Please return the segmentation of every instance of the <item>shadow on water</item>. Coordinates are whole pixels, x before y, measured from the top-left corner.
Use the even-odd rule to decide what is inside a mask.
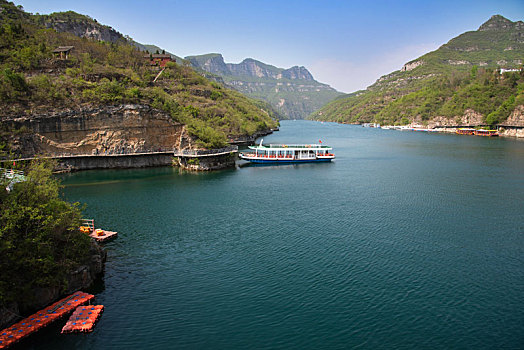
[[[151,168],[126,169],[92,170],[56,175],[61,181],[63,186],[70,188],[77,187],[110,185],[135,182],[139,183],[145,181],[157,181],[172,178],[176,176],[197,177],[202,177],[211,178],[223,176],[235,170],[233,169],[226,169],[210,172],[185,170],[177,167],[153,167]]]
[[[91,286],[83,291],[87,293],[93,294],[95,295],[101,293],[105,290],[105,279],[104,281],[105,273],[105,267],[101,274],[99,274]]]

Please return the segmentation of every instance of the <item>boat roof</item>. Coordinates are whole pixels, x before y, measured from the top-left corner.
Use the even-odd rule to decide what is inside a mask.
[[[267,144],[263,145],[247,146],[251,149],[266,150],[331,150],[332,147],[319,144]]]

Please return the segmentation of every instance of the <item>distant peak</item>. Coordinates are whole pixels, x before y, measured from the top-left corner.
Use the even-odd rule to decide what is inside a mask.
[[[481,31],[488,31],[505,30],[512,29],[515,25],[515,23],[508,19],[500,15],[493,15],[490,19],[481,25],[478,30]]]

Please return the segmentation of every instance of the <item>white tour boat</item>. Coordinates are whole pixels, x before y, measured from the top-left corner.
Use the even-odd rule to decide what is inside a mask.
[[[245,152],[239,153],[239,157],[244,160],[254,163],[279,163],[277,164],[294,163],[321,162],[329,162],[336,157],[332,152],[332,147],[326,146],[321,144],[306,144],[302,145],[292,144],[275,144],[263,145],[261,140],[260,145],[250,146],[249,147],[253,152]]]

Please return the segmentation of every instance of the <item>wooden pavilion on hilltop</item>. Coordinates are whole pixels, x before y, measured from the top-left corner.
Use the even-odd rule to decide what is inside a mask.
[[[60,60],[68,59],[68,57],[74,47],[75,46],[60,46],[54,50],[53,51],[53,52],[57,58],[62,59]]]

